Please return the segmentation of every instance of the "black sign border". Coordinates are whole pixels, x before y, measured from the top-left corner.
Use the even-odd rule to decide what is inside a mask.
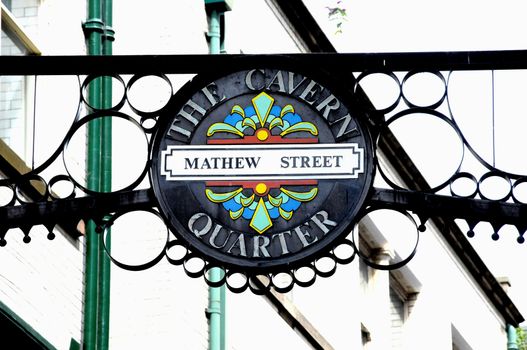
[[[158,118],[155,132],[150,143],[150,158],[151,162],[149,177],[161,215],[172,232],[181,243],[194,255],[201,257],[208,265],[227,268],[231,271],[247,272],[256,274],[275,273],[283,271],[290,271],[310,264],[319,258],[327,255],[329,251],[345,240],[356,224],[361,212],[365,209],[368,197],[373,187],[373,181],[375,170],[374,147],[365,112],[360,110],[360,103],[356,100],[354,92],[349,89],[349,84],[319,67],[306,67],[292,57],[284,56],[275,57],[267,62],[261,58],[255,59],[249,56],[237,59],[236,69],[221,69],[220,66],[215,74],[197,75],[181,87],[172,97],[163,112]],[[160,162],[158,157],[160,153],[159,146],[167,131],[175,115],[196,92],[216,80],[231,74],[252,69],[274,69],[294,72],[311,79],[323,86],[339,99],[353,115],[354,120],[360,128],[365,143],[364,156],[365,171],[364,173],[366,186],[362,189],[360,197],[354,211],[348,214],[346,218],[347,222],[340,222],[338,227],[331,230],[331,237],[326,237],[323,241],[295,253],[280,257],[263,259],[259,258],[239,258],[225,254],[205,245],[206,249],[202,251],[185,238],[185,234],[179,232],[177,226],[182,225],[178,220],[167,215],[168,205],[164,202],[157,179],[153,174],[159,171]],[[255,90],[256,94],[266,90]]]

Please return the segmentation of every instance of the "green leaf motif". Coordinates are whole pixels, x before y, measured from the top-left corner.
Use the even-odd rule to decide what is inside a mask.
[[[209,128],[207,132],[208,137],[212,136],[216,133],[221,132],[225,132],[238,135],[239,136],[244,138],[244,134],[239,130],[229,124],[225,123],[213,123]]]

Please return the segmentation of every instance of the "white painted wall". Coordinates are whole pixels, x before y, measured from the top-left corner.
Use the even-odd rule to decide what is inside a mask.
[[[38,225],[31,230],[31,241],[28,245],[22,242],[23,234],[17,229],[10,230],[6,237],[8,244],[0,250],[0,300],[10,309],[53,345],[60,349],[68,349],[71,338],[79,340],[81,332],[82,294],[83,278],[82,269],[82,242],[74,243],[57,231],[55,240],[50,241],[46,238],[47,230]]]
[[[207,304],[207,288],[202,280],[188,278],[181,268],[163,261],[152,269],[142,272],[129,272],[114,266],[112,270],[111,329],[110,349],[174,348],[185,349],[207,349],[207,323],[205,315]],[[1,271],[0,288],[1,300],[59,349],[67,349],[70,336],[80,341],[82,293],[82,240],[78,249],[60,235],[50,243],[43,236],[32,232],[33,241],[28,245],[21,243],[21,236],[14,230],[8,234],[8,246],[0,250],[0,265],[10,267]],[[415,307],[410,316],[405,331],[405,349],[429,348],[432,341],[435,349],[450,349],[452,324],[474,349],[490,348],[499,349],[506,345],[503,322],[432,227],[421,235],[419,251],[408,267],[422,285]],[[366,296],[361,289],[357,260],[346,266],[339,266],[335,275],[327,279],[318,279],[314,286],[306,289],[295,287],[290,296],[299,309],[336,349],[360,348],[361,344],[360,323],[366,323],[372,331],[372,350],[378,340],[389,336],[374,332],[376,318],[386,311],[377,306],[387,304],[386,272],[376,271]],[[114,0],[115,54],[152,54],[207,53],[205,12],[201,0],[163,1]],[[273,310],[263,299],[247,293],[240,295],[228,294],[227,327],[229,349],[297,349],[308,348],[305,343]],[[233,12],[227,14],[227,50],[232,53],[278,53],[299,51],[262,0],[237,1]],[[84,1],[43,0],[40,7],[39,30],[35,31],[44,54],[81,54],[85,53],[81,25],[85,17]],[[385,281],[374,286],[375,280]]]

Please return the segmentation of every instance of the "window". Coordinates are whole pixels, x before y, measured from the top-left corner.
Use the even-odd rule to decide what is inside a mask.
[[[40,55],[41,53],[37,46],[15,16],[11,11],[13,7],[11,1],[2,0],[0,12],[1,12],[1,20],[0,18],[2,32],[0,40],[1,45],[0,50],[0,55]],[[36,13],[32,12],[26,12],[29,14],[23,18],[28,24],[30,19],[36,18]]]
[[[26,96],[33,96],[32,90],[34,85],[34,78],[23,76],[0,76],[0,138],[3,142],[7,146],[19,156],[24,159],[28,159],[28,142],[31,138],[28,137],[31,127],[31,118],[30,118],[33,101],[29,102]],[[39,55],[40,52],[34,43],[29,37],[18,21],[10,10],[15,4],[11,1],[2,0],[0,11],[1,15],[0,20],[1,25],[0,50],[0,55]]]
[[[416,301],[417,293],[410,292],[404,288],[402,284],[392,275],[390,277],[390,306],[391,328],[391,339],[392,349],[403,349],[404,341],[404,325],[409,316]]]

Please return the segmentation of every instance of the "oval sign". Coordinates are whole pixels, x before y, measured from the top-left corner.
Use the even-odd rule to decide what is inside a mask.
[[[363,122],[325,77],[304,74],[288,69],[260,68],[236,71],[213,77],[197,77],[175,95],[166,114],[160,116],[158,129],[152,143],[151,181],[162,214],[173,232],[194,251],[215,265],[262,272],[294,268],[312,261],[329,250],[342,238],[348,234],[372,184],[373,170],[372,142]]]

